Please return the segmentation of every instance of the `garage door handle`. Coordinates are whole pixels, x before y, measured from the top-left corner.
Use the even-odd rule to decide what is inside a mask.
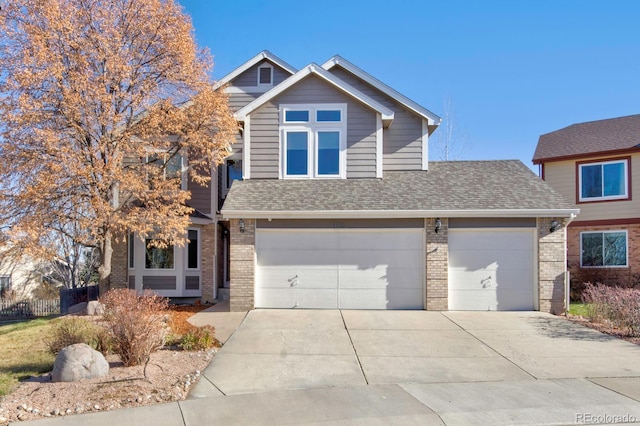
[[[298,277],[297,275],[293,277],[289,279],[288,278],[288,283],[289,281],[291,287],[296,286],[299,284],[298,281]]]
[[[481,280],[482,289],[483,288],[487,288],[491,286],[491,276],[490,276],[486,278]]]

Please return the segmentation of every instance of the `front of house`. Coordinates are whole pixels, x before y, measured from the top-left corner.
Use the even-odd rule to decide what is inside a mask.
[[[640,280],[640,193],[640,114],[577,124],[540,136],[533,162],[541,166],[543,179],[568,199],[574,201],[581,209],[579,220],[573,221],[568,229],[568,262],[577,284],[584,282],[605,282],[624,286],[638,284]]]
[[[218,89],[227,91],[240,129],[231,154],[218,171],[210,200],[218,200],[219,214],[202,212],[198,249],[183,248],[172,268],[178,281],[155,285],[158,292],[171,291],[158,286],[187,282],[191,253],[198,257],[199,295],[205,302],[224,292],[229,292],[231,311],[270,308],[481,310],[538,310],[561,313],[564,306],[565,272],[565,229],[578,210],[518,161],[429,162],[428,141],[440,122],[440,118],[337,55],[321,65],[311,64],[298,70],[265,50],[220,80]],[[145,274],[152,272],[158,277],[171,276],[166,270],[146,268],[144,244],[134,245],[134,268],[127,271],[125,280],[135,289],[145,288]]]

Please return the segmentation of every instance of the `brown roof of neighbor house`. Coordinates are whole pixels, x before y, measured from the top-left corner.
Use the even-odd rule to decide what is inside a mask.
[[[640,150],[640,114],[628,116],[574,124],[559,130],[549,133],[540,136],[533,160],[534,164],[538,164],[546,160],[587,155],[592,154],[627,150],[636,148]]]
[[[265,218],[292,217],[365,217],[428,217],[441,214],[446,217],[475,216],[497,217],[518,216],[536,217],[557,215],[567,217],[579,210],[517,159],[494,161],[430,162],[428,171],[385,171],[383,179],[268,179],[253,179],[234,182],[223,206],[222,213],[225,217]]]

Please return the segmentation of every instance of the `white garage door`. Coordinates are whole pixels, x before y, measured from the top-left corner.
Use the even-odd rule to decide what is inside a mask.
[[[255,291],[255,306],[263,308],[392,309],[423,309],[423,279],[424,275],[423,234],[421,229],[331,229],[307,229],[283,230],[265,229],[256,231],[256,253],[257,261]]]
[[[449,272],[448,293],[450,310],[536,310],[535,269],[535,231],[530,229],[449,229]]]

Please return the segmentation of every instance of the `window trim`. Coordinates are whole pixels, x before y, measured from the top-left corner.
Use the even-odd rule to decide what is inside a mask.
[[[629,237],[627,229],[609,229],[605,230],[584,231],[580,232],[580,267],[586,269],[598,269],[613,268],[617,269],[629,267]],[[610,233],[625,233],[625,254],[626,256],[624,265],[603,265],[587,266],[583,265],[583,235],[588,234],[602,234],[602,238],[604,239],[604,235]],[[603,257],[603,263],[604,261],[604,255]],[[604,243],[603,248],[604,250]]]
[[[318,104],[283,104],[279,106],[280,163],[279,174],[280,179],[346,179],[347,171],[347,103],[320,103]],[[339,173],[332,175],[319,175],[318,170],[317,158],[318,144],[318,134],[322,131],[339,131],[340,154],[339,161]],[[308,169],[306,175],[287,175],[287,165],[286,134],[290,131],[305,131],[309,132],[308,145]],[[286,121],[286,111],[303,110],[309,111],[309,122],[292,122]],[[317,114],[318,110],[340,110],[341,121],[317,121]]]
[[[189,248],[190,240],[185,246],[185,271],[199,271],[201,268],[201,261],[202,255],[201,257],[202,243],[201,232],[200,228],[194,227],[187,227],[187,240],[189,235],[189,231],[195,231],[197,234],[197,239],[198,243],[197,250],[197,268],[189,268]]]
[[[259,87],[269,87],[273,86],[273,80],[274,74],[272,65],[268,63],[263,63],[257,66],[257,82],[256,86]],[[260,70],[262,69],[269,69],[270,71],[269,76],[270,74],[270,79],[269,83],[261,83],[260,78]]]
[[[601,159],[580,161],[576,162],[576,204],[618,201],[626,201],[631,200],[631,157],[627,156],[626,157],[606,158]],[[598,165],[603,166],[606,164],[613,164],[615,163],[622,163],[624,167],[625,187],[625,194],[612,196],[590,197],[582,198],[582,170],[583,166],[591,166]]]

